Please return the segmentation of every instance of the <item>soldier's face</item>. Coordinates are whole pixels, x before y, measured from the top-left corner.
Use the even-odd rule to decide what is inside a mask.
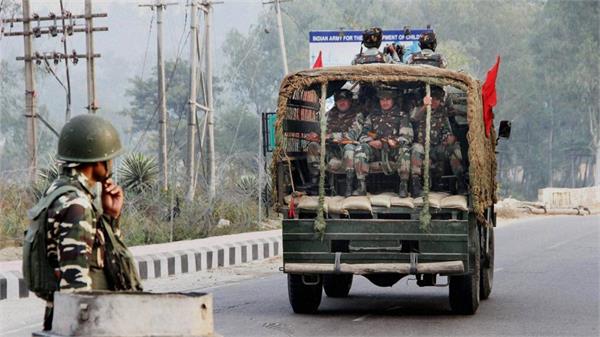
[[[336,106],[339,111],[344,112],[350,109],[351,105],[351,101],[348,99],[340,99],[335,102],[335,104]]]
[[[438,108],[441,104],[441,102],[440,98],[436,97],[432,97],[431,108],[434,110]]]
[[[392,98],[390,97],[383,97],[379,99],[381,109],[386,110],[388,110],[392,108],[394,104],[394,102]]]

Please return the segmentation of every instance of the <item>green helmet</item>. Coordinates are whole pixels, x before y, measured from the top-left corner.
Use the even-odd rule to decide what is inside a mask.
[[[58,145],[58,151],[56,159],[67,162],[86,163],[100,162],[109,160],[121,154],[123,150],[118,133],[111,123],[106,120],[95,115],[87,114],[74,117],[65,124],[60,133]]]
[[[383,88],[379,88],[377,92],[377,97],[381,99],[382,98],[390,98],[394,99],[397,98],[398,94],[397,90],[387,87],[381,87]]]

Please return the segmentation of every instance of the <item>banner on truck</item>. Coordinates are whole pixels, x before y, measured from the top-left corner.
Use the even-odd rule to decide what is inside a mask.
[[[309,32],[309,48],[310,60],[309,67],[312,67],[321,51],[322,54],[322,67],[350,65],[355,56],[361,51],[362,31],[313,31]],[[426,32],[433,31],[430,29],[411,29],[408,35],[404,30],[385,30],[383,33],[383,39],[380,51],[388,44],[394,43],[403,45],[405,48],[405,52],[403,56],[403,62],[411,54],[419,51],[418,41],[420,36]]]

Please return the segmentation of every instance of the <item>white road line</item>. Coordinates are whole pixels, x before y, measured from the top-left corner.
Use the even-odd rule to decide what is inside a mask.
[[[1,333],[4,335],[6,335],[18,332],[23,330],[30,329],[36,327],[42,328],[42,324],[40,323],[34,323],[36,324],[32,324],[22,327],[8,331],[2,331]]]
[[[572,242],[575,241],[582,239],[588,236],[589,236],[589,234],[585,234],[585,235],[578,236],[578,237],[563,241],[555,244],[547,248],[550,249],[554,249],[563,246]]]
[[[372,314],[369,314],[362,316],[352,320],[354,322],[360,322],[371,316],[372,316]]]
[[[495,267],[494,272],[498,272],[504,270],[504,268],[496,268]]]

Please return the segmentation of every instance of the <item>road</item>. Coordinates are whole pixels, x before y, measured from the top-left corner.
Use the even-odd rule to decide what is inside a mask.
[[[447,288],[419,288],[413,280],[403,279],[392,288],[380,288],[357,276],[349,297],[345,299],[331,299],[324,296],[318,315],[294,315],[288,303],[286,277],[276,270],[282,261],[278,259],[237,269],[228,276],[213,275],[211,281],[204,276],[189,276],[149,286],[155,291],[172,290],[199,290],[213,292],[215,303],[215,327],[217,332],[226,336],[598,336],[600,332],[600,288],[599,275],[600,217],[563,217],[530,218],[510,222],[496,228],[496,261],[494,287],[491,297],[482,302],[475,316],[456,316],[449,311]],[[1,336],[24,336],[37,328],[32,318],[31,310],[20,308],[28,312],[28,316],[2,330]],[[0,303],[4,315],[9,304]],[[15,304],[11,311],[19,309]]]

